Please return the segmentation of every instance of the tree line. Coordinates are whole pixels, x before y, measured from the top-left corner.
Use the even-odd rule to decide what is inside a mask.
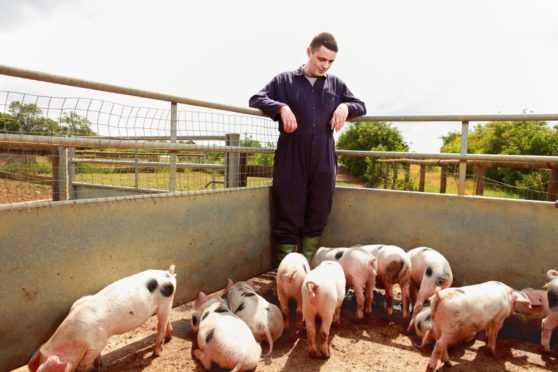
[[[546,121],[493,121],[473,128],[468,135],[468,153],[473,154],[537,155],[546,156],[558,154],[558,126],[551,127]],[[389,123],[381,122],[357,122],[350,125],[340,136],[337,142],[337,148],[347,150],[386,151],[395,151],[406,152],[409,148],[400,131]],[[500,168],[486,169],[485,177],[498,182],[516,187],[519,195],[525,199],[544,200],[545,196],[546,186],[549,181],[549,172],[544,170]],[[355,158],[340,156],[340,163],[347,167],[351,175],[367,180],[368,187],[376,187],[382,183],[387,175],[383,170],[383,166],[374,159],[370,158]],[[461,135],[459,131],[453,131],[441,137],[443,142],[440,152],[445,153],[460,153]],[[400,181],[394,186],[401,189],[409,189],[409,186]],[[468,169],[469,174],[473,171]]]
[[[8,110],[9,113],[0,113],[0,132],[40,135],[59,135],[92,136],[96,134],[91,127],[91,122],[86,118],[81,116],[74,112],[66,112],[56,121],[44,116],[42,111],[37,105],[32,103],[26,104],[15,101],[10,103]]]

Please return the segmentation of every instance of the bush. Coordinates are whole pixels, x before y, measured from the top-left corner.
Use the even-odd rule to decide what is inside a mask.
[[[408,146],[397,128],[392,128],[390,124],[383,122],[358,122],[350,125],[348,129],[343,132],[339,138],[337,145],[338,149],[350,150],[373,151],[408,151]],[[377,173],[374,169],[367,169],[370,164],[363,158],[341,156],[339,161],[348,168],[351,175],[361,178],[375,177]],[[378,181],[368,179],[372,184]],[[369,176],[365,176],[368,171]]]

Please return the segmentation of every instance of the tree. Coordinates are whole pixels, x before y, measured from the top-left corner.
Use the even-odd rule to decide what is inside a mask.
[[[474,127],[468,137],[468,153],[520,155],[552,155],[558,152],[558,127],[551,128],[545,121],[496,121]],[[548,181],[548,172],[536,170],[501,168],[487,169],[486,177],[513,186],[523,188],[520,194],[529,199],[544,199],[545,185]],[[460,148],[461,135],[456,132],[451,132],[446,136],[442,136],[443,144],[440,152],[458,153]]]
[[[14,133],[19,131],[19,127],[17,124],[16,120],[12,115],[4,113],[0,113],[0,131],[6,133]]]
[[[375,151],[408,151],[408,146],[398,129],[391,127],[391,124],[383,122],[357,122],[350,125],[348,129],[343,132],[339,138],[337,144],[337,149],[352,150]],[[347,167],[351,175],[362,178],[366,177],[367,168],[375,165],[374,161],[367,163],[366,159],[346,156],[340,156],[340,162]],[[369,174],[370,177],[374,171]]]
[[[254,155],[254,163],[258,165],[267,166],[271,166],[273,163],[273,154],[265,153],[259,153]],[[250,134],[240,141],[240,147],[251,147],[262,148],[261,143],[257,140],[252,138]],[[266,143],[266,148],[271,148],[274,146],[270,143]]]
[[[55,134],[60,133],[60,125],[53,120],[41,116],[42,110],[35,104],[25,104],[15,101],[9,105],[9,110],[12,116],[15,120],[14,130],[26,134],[34,134],[38,135]]]
[[[91,122],[86,118],[81,116],[74,112],[67,112],[60,118],[61,128],[61,133],[67,135],[88,136],[92,136],[96,134],[91,128]]]

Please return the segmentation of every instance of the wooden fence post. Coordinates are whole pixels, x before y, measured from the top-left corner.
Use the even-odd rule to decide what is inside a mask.
[[[404,174],[405,190],[408,190],[409,188],[410,176],[410,167],[411,167],[410,163],[404,163],[403,167],[404,169]]]
[[[445,194],[446,193],[447,181],[447,165],[443,165],[441,166],[440,183],[440,192],[441,194]]]
[[[475,168],[475,175],[474,179],[475,185],[475,190],[474,194],[477,195],[483,195],[484,188],[484,184],[485,168],[480,166]]]
[[[546,201],[554,201],[558,200],[558,167],[555,167],[555,166],[550,168],[550,174],[546,197]],[[558,155],[558,154],[553,154],[553,157],[554,156]]]
[[[424,192],[425,185],[425,181],[426,167],[424,164],[420,164],[419,189],[420,192]]]

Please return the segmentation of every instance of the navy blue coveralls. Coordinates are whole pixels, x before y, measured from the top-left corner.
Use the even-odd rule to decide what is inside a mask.
[[[350,112],[348,118],[364,115],[366,111],[365,104],[354,96],[343,81],[333,75],[328,74],[317,79],[313,86],[303,74],[303,66],[296,70],[279,74],[259,92],[250,98],[249,106],[260,109],[268,116],[279,123],[280,134],[275,153],[272,192],[276,214],[276,221],[273,233],[277,244],[297,244],[302,236],[316,237],[321,235],[331,209],[337,169],[337,163],[333,133],[329,123],[333,113],[340,103],[346,103]],[[297,119],[297,130],[289,134],[284,132],[283,125],[279,111],[285,104],[289,106]]]

